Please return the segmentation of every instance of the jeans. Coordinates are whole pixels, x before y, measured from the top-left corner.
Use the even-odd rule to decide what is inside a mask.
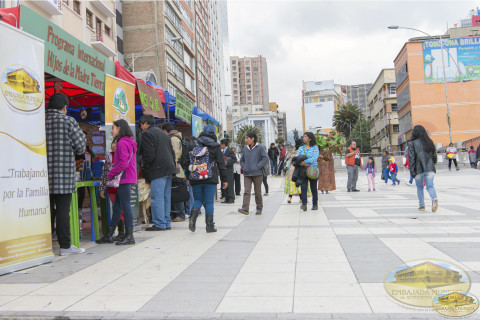
[[[206,215],[214,215],[214,198],[217,191],[217,184],[199,184],[193,186],[194,202],[193,207],[197,209],[201,209],[202,205],[204,206]]]
[[[397,179],[397,174],[395,173],[390,172],[390,176],[392,181],[392,183],[394,186],[397,181],[399,184],[400,180]]]
[[[410,177],[409,182],[411,185],[414,179],[411,175],[410,173]]]
[[[389,178],[390,178],[389,173],[389,168],[387,167],[385,168],[383,168],[383,172],[384,178],[385,183],[387,183]]]
[[[358,166],[347,166],[347,175],[348,173],[347,188],[349,190],[356,189],[356,185],[358,178]]]
[[[432,200],[436,198],[437,198],[436,192],[434,186],[434,177],[435,173],[431,171],[427,172],[425,172],[417,175],[415,178],[416,185],[417,189],[417,194],[419,202],[419,206],[425,206],[424,197],[424,187],[423,180],[425,180],[426,188]]]
[[[50,194],[51,224],[52,222],[52,233],[53,233],[55,221],[56,223],[56,229],[57,237],[60,248],[65,249],[69,249],[71,244],[70,227],[70,207],[72,196],[72,194]]]
[[[167,176],[165,177],[158,178],[151,181],[151,204],[152,220],[156,227],[164,229],[171,227],[170,209],[171,207],[171,198],[172,176]]]
[[[113,211],[111,223],[110,227],[115,228],[118,224],[120,220],[122,211],[123,209],[124,215],[125,227],[133,227],[133,215],[131,207],[131,190],[132,184],[130,183],[128,184],[120,184],[113,205]]]
[[[275,175],[277,171],[277,159],[273,159],[275,160],[270,160],[270,163],[271,175]]]
[[[313,206],[317,206],[318,204],[318,184],[317,186],[318,179],[313,179],[305,178],[301,186],[301,192],[300,196],[302,201],[302,205],[307,205],[308,184],[309,183],[310,183],[310,187],[313,199]]]
[[[174,216],[174,218],[180,217],[179,218],[185,219],[185,209],[183,201],[178,203],[174,203],[172,204],[171,213],[171,217]]]
[[[189,184],[187,184],[188,190],[190,195],[190,199],[186,202],[185,203],[185,212],[188,216],[189,215],[191,214],[191,210],[193,207],[194,202],[193,189],[191,185]]]

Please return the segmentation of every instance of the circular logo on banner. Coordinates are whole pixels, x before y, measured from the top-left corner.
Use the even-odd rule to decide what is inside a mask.
[[[12,107],[17,110],[25,112],[30,112],[38,109],[42,105],[44,97],[44,88],[43,88],[39,77],[31,70],[24,66],[14,65],[6,68],[2,74],[0,80],[1,91],[5,99],[9,104]]]
[[[469,315],[473,313],[478,309],[479,305],[478,298],[474,295],[468,292],[455,291],[441,294],[434,298],[433,305],[434,310],[439,313],[446,316],[455,317],[461,317]]]
[[[125,91],[122,87],[117,87],[115,91],[113,101],[113,105],[117,111],[118,111],[123,115],[124,115],[128,112],[129,108]]]
[[[454,291],[468,292],[471,284],[469,276],[463,269],[456,265],[445,261],[428,259],[429,260],[416,260],[405,263],[396,267],[388,273],[385,279],[384,284],[386,291],[391,297],[400,302],[409,305],[419,307],[431,307],[435,298],[439,295]]]

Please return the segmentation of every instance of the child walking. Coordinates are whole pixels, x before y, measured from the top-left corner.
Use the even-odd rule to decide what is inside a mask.
[[[366,172],[368,183],[368,192],[373,191],[371,190],[375,191],[375,181],[376,169],[375,162],[373,157],[369,157],[367,163],[363,169],[367,171]]]
[[[395,164],[395,160],[392,156],[389,160],[390,164],[389,166],[391,179],[392,181],[392,185],[396,185],[395,184],[396,181],[398,185],[400,185],[400,181],[401,180],[397,179],[398,167],[396,163]]]

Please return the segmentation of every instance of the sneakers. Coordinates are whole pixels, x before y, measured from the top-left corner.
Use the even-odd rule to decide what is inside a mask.
[[[173,219],[172,222],[184,222],[185,220],[186,219],[179,217],[177,217]]]
[[[398,179],[397,184],[400,185],[400,180],[399,181]]]
[[[301,205],[300,209],[304,211],[307,211],[307,206],[305,205]]]
[[[318,205],[313,205],[311,210],[318,210]]]
[[[437,211],[438,207],[438,199],[436,198],[432,200],[432,212],[435,213]]]
[[[256,210],[256,213],[254,214],[258,215],[262,215],[262,211],[260,210]]]
[[[238,209],[238,212],[245,215],[249,215],[249,211],[243,208],[239,208],[241,209]]]
[[[457,167],[456,166],[456,171],[459,171],[461,169]]]
[[[354,188],[350,191],[355,192],[359,192],[361,191],[355,188]]]
[[[263,195],[264,197],[269,196],[269,195],[270,194],[266,193]]]
[[[150,226],[152,227],[148,227],[144,230],[147,231],[166,231],[166,229],[164,228],[160,228],[155,225]]]
[[[370,188],[369,190],[368,188],[368,192],[371,192]]]
[[[287,203],[291,204],[290,203],[292,202],[292,198],[290,196],[287,201]]]
[[[60,248],[59,254],[60,256],[64,256],[74,254],[81,254],[85,252],[85,249],[81,248],[78,248],[73,245],[71,245],[69,249]]]
[[[419,209],[419,211],[425,211],[425,206],[420,206]]]

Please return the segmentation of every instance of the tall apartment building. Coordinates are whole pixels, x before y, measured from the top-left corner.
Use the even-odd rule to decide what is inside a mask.
[[[334,80],[329,80],[325,81],[303,81],[302,102],[302,109],[303,131],[321,128],[323,131],[328,132],[333,128],[333,119],[334,113],[343,102],[344,98],[342,94],[342,85],[334,84]]]
[[[285,141],[287,141],[287,123],[286,112],[279,112],[277,113],[278,115],[278,137],[280,137],[284,138]]]
[[[236,56],[231,56],[230,61],[231,79],[232,101],[233,105],[248,104],[262,104],[265,110],[269,110],[269,99],[268,78],[268,74],[266,58],[261,56],[255,57],[248,57],[240,58]]]
[[[370,113],[370,127],[371,147],[373,152],[380,152],[384,150],[393,151],[398,151],[398,137],[399,129],[397,107],[395,69],[391,68],[382,70],[368,93],[368,101]]]
[[[0,7],[6,7],[6,8],[23,5],[33,10],[48,20],[54,23],[73,36],[92,47],[113,61],[117,56],[116,7],[114,0],[82,1],[74,0],[52,1],[28,1],[4,0],[0,2]]]
[[[194,102],[196,102],[197,89],[196,80],[196,48],[194,38],[195,40],[195,6],[193,5],[193,1],[181,1],[179,6],[182,14],[182,27],[181,32],[183,40],[183,52],[185,84],[185,94]]]
[[[122,4],[123,41],[125,62],[132,72],[153,70],[157,78],[157,83],[174,95],[179,91],[185,94],[184,53],[182,41],[174,41],[173,39],[182,39],[182,14],[180,1],[144,1],[124,0]]]
[[[347,98],[346,101],[356,105],[361,109],[365,117],[369,117],[370,113],[369,109],[367,96],[369,91],[372,86],[371,82],[366,84],[350,85],[346,85],[342,86],[343,91]]]

